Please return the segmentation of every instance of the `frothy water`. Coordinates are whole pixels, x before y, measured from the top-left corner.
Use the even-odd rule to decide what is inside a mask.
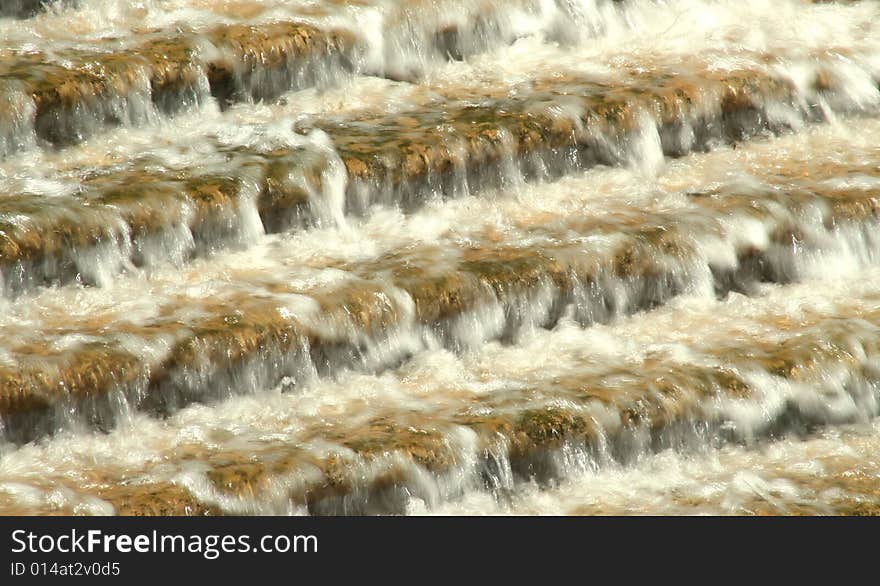
[[[0,16],[0,514],[876,514],[880,475],[874,463],[880,410],[880,242],[878,235],[880,56],[877,3],[596,0],[294,2],[169,0],[132,3],[77,0],[35,10],[21,1]]]
[[[585,468],[553,487],[528,485],[512,497],[499,499],[491,493],[475,492],[454,503],[432,508],[417,500],[410,504],[409,514],[472,515],[829,515],[837,514],[876,515],[878,502],[875,488],[879,472],[873,455],[877,447],[877,423],[824,431],[808,438],[784,440],[756,449],[727,447],[714,451],[686,456],[670,451],[654,455],[628,467],[605,466],[600,469]]]

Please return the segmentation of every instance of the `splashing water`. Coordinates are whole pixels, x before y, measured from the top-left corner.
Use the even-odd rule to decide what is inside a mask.
[[[78,0],[41,7],[20,0],[0,14],[0,514],[876,514],[880,509],[880,474],[874,456],[880,436],[880,240],[877,235],[880,180],[880,7],[874,2],[679,0],[516,0],[312,2],[165,0],[138,2]]]

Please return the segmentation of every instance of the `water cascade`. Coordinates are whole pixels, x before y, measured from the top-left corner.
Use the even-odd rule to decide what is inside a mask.
[[[17,0],[0,8],[0,514],[793,514],[879,514],[880,492],[880,239],[880,3],[726,0],[367,0],[330,2],[257,0],[80,0],[45,2]]]

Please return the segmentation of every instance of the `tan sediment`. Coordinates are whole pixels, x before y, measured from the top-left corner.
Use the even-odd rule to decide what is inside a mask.
[[[202,504],[185,488],[169,483],[148,483],[144,484],[121,484],[97,490],[97,496],[114,507],[114,514],[122,516],[211,516],[222,514],[220,510],[213,506]]]
[[[122,516],[210,516],[223,514],[221,510],[214,506],[202,504],[186,488],[167,482],[128,482],[114,478],[114,484],[80,485],[74,481],[58,479],[55,483],[43,483],[40,489],[46,493],[60,490],[62,494],[77,496],[79,502],[54,502],[51,498],[35,503],[25,503],[5,498],[0,486],[0,514],[7,516],[72,516],[94,511],[96,506],[108,506],[113,508],[107,512]]]

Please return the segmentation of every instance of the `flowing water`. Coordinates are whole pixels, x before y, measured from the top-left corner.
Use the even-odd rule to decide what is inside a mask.
[[[880,514],[880,9],[880,3],[736,0],[222,0],[77,0],[46,2],[16,0],[0,11],[0,514]]]

